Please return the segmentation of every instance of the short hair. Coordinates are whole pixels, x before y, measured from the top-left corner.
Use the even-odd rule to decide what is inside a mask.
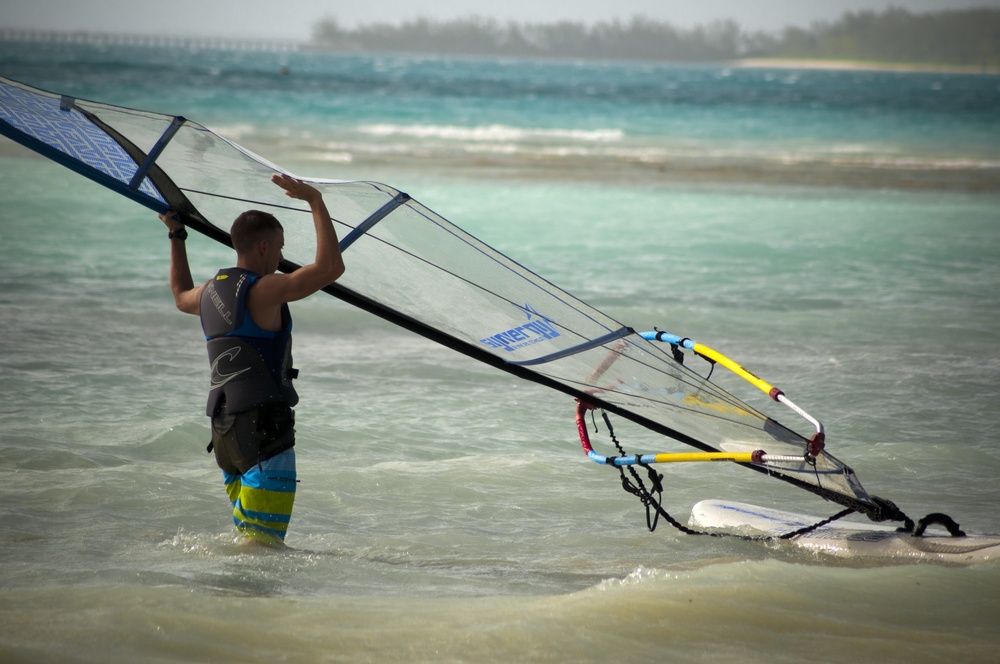
[[[267,240],[277,231],[283,231],[283,227],[274,215],[258,210],[247,210],[238,216],[233,223],[230,232],[234,248],[239,255],[249,254],[260,240]]]

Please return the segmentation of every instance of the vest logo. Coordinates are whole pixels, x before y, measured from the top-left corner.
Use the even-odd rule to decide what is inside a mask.
[[[213,361],[211,367],[211,384],[210,389],[216,389],[223,386],[238,376],[250,370],[250,366],[235,372],[229,373],[223,373],[219,367],[220,360],[225,357],[228,358],[229,362],[233,362],[241,349],[238,345],[223,351]]]
[[[219,314],[227,324],[233,325],[232,312],[226,308],[225,304],[214,287],[214,283],[211,283],[205,288],[210,300],[215,307]]]
[[[528,322],[517,327],[480,339],[481,343],[490,348],[511,352],[551,339],[561,336],[559,331],[554,327],[554,321],[537,312],[531,305],[527,304],[517,307],[526,314]]]

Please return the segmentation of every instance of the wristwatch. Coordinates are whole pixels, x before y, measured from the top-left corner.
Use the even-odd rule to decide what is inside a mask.
[[[171,231],[167,234],[169,239],[178,239],[182,241],[186,240],[188,236],[187,229],[183,227],[177,230]]]

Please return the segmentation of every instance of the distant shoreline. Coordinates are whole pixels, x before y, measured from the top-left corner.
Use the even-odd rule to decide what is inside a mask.
[[[869,61],[769,58],[746,58],[729,62],[730,66],[747,68],[809,69],[820,70],[883,71],[978,74],[999,74],[1000,70],[984,66],[941,65],[918,63],[896,63]]]
[[[770,57],[752,57],[732,59],[700,59],[689,60],[665,58],[660,59],[591,57],[583,57],[551,53],[537,54],[451,53],[419,48],[407,51],[382,51],[378,49],[348,48],[334,48],[314,41],[304,42],[269,39],[219,38],[108,33],[104,32],[20,29],[0,27],[0,43],[9,42],[80,44],[105,47],[113,45],[194,49],[264,51],[268,52],[321,51],[346,54],[406,54],[436,57],[505,58],[551,60],[577,59],[597,61],[638,62],[680,66],[705,65],[751,68],[907,72],[1000,75],[1000,64],[965,65],[837,59]]]

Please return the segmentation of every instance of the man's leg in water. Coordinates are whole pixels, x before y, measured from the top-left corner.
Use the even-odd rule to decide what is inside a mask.
[[[291,448],[254,466],[242,476],[223,473],[226,489],[233,507],[233,517],[236,528],[247,537],[259,542],[271,544],[283,542],[290,521],[296,488],[295,451]]]

